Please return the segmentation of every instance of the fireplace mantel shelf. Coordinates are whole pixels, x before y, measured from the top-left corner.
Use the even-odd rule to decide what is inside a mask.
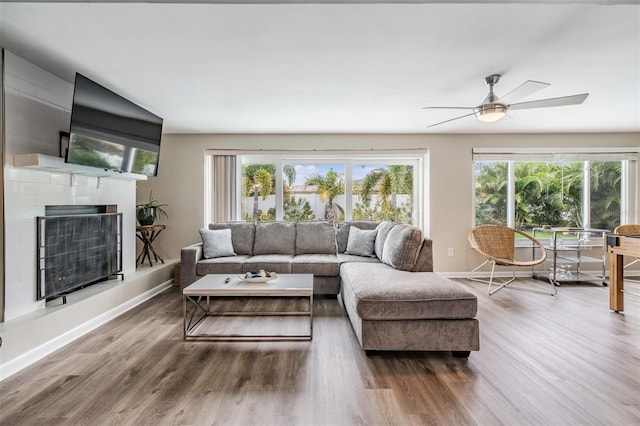
[[[133,173],[121,173],[116,171],[104,170],[99,168],[66,163],[63,158],[39,154],[17,154],[13,156],[13,163],[14,167],[18,167],[74,175],[81,175],[102,178],[110,178],[122,180],[147,180],[147,176]]]

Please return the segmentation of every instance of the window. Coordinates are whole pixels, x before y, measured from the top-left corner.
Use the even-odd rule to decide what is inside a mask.
[[[476,200],[475,207],[475,221],[477,225],[490,224],[507,224],[508,172],[508,162],[480,161],[475,162],[475,196]]]
[[[636,204],[637,190],[632,189],[636,176],[637,153],[565,153],[561,154],[519,153],[474,153],[475,189],[475,224],[503,224],[527,231],[543,225],[606,229],[612,230],[621,223],[637,220],[630,216],[629,210],[622,207]]]
[[[335,162],[327,163],[314,163],[305,161],[283,162],[283,173],[286,177],[286,182],[283,182],[283,202],[284,220],[292,222],[297,221],[322,219],[330,222],[345,221],[345,186],[346,168],[345,164]]]
[[[621,207],[621,200],[622,162],[610,161],[592,161],[590,167],[590,191],[591,197],[590,210],[591,226],[595,228],[612,230],[619,225],[622,212]]]
[[[241,192],[242,196],[241,212],[242,220],[264,221],[275,220],[276,215],[275,204],[275,180],[276,168],[274,164],[244,164],[242,167]]]
[[[416,224],[422,221],[419,192],[424,156],[417,154],[410,155],[387,154],[374,156],[343,155],[304,156],[300,155],[282,156],[248,155],[238,156],[240,205],[238,219],[252,221],[284,220],[291,222],[313,220],[323,220],[334,222],[356,219],[361,220],[387,220]]]
[[[402,222],[411,224],[413,213],[413,184],[414,174],[412,165],[398,164],[394,165],[378,164],[354,164],[352,167],[354,203],[353,214],[353,219]]]

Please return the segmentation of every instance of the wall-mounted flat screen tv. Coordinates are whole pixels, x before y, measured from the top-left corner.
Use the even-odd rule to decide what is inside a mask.
[[[76,72],[69,138],[69,145],[66,155],[66,162],[120,172],[136,173],[151,176],[157,175],[163,119],[86,77]]]

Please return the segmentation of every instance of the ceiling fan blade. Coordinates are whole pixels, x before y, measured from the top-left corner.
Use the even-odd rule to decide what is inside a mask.
[[[528,80],[498,100],[497,103],[508,105],[516,101],[532,94],[549,86],[551,84],[537,81]]]
[[[529,109],[550,107],[581,104],[588,97],[589,93],[585,93],[583,94],[553,98],[543,99],[534,101],[524,102],[509,105],[509,110]]]
[[[475,113],[469,113],[471,114],[467,114],[450,119],[443,121],[427,126],[427,128],[433,127],[439,125],[452,121],[460,119],[466,117],[475,115]]]
[[[461,107],[463,106],[458,107],[454,107],[436,106],[432,106],[428,107],[423,107],[420,109],[473,109],[476,107]]]

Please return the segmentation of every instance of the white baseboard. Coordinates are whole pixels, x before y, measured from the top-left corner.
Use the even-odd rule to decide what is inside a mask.
[[[461,279],[472,278],[484,278],[488,279],[490,275],[490,271],[481,271],[479,272],[475,272],[471,274],[468,272],[438,272],[439,275],[449,278]],[[510,277],[514,274],[509,271],[496,271],[494,276],[500,278],[506,278]],[[516,271],[516,277],[531,277],[532,275],[530,270],[523,270],[521,271]],[[640,277],[640,272],[634,271],[625,271],[625,277],[634,278]],[[602,273],[598,271],[581,271],[585,273],[598,276]],[[607,271],[606,277],[608,280],[608,269]]]
[[[151,289],[102,314],[99,315],[59,336],[52,339],[5,363],[0,364],[0,381],[14,374],[86,334],[162,292],[170,288],[173,283],[173,278]]]
[[[479,272],[475,272],[471,274],[468,272],[438,272],[439,275],[449,278],[464,279],[471,277],[472,278],[484,278],[488,279],[491,273],[487,271],[481,271]],[[510,271],[496,271],[494,276],[500,278],[505,278],[512,277],[513,273]],[[516,277],[531,277],[532,275],[530,270],[524,270],[520,271],[516,271]]]

